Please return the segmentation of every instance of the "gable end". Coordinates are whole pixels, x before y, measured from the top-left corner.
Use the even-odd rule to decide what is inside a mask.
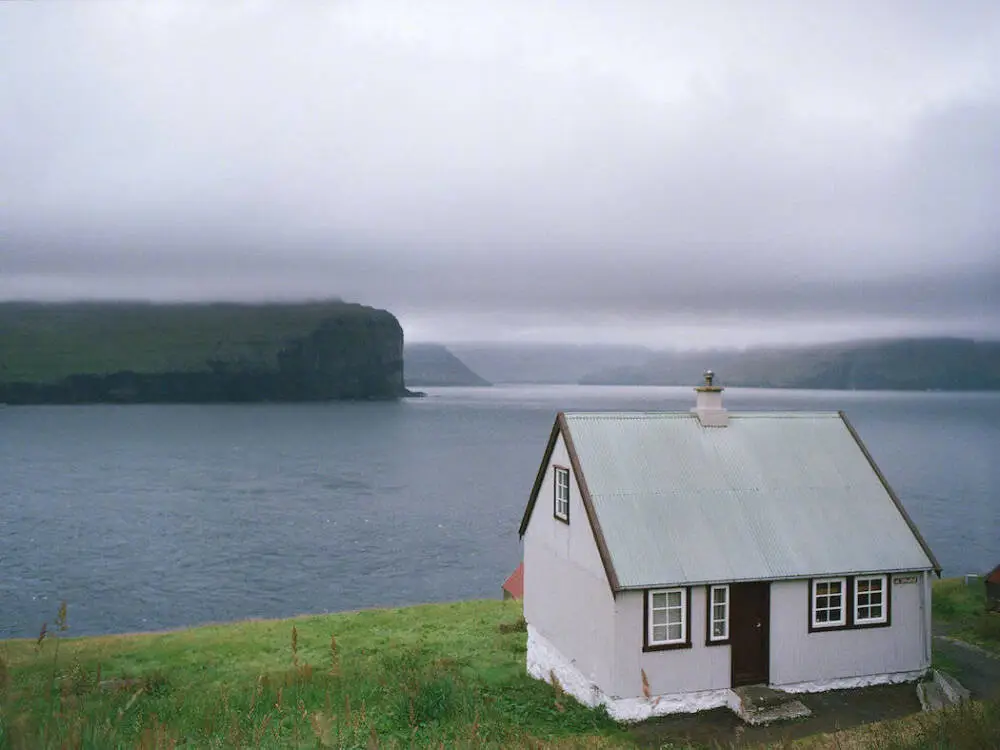
[[[554,423],[519,529],[519,537],[523,539],[545,478],[557,440],[561,435],[569,455],[572,472],[577,483],[589,526],[592,532],[609,585],[613,593],[619,592],[620,588],[617,575],[614,570],[610,555],[592,500],[564,413],[559,412]]]
[[[940,578],[942,570],[941,566],[917,527],[876,463],[859,435],[843,411],[838,411],[839,416],[867,460],[900,514],[933,566],[934,571]]]

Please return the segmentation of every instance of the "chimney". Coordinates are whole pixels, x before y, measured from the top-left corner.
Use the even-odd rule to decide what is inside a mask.
[[[691,410],[698,418],[702,426],[709,427],[728,427],[728,414],[722,403],[722,396],[723,388],[713,384],[715,373],[709,370],[704,373],[705,381],[704,385],[695,388],[696,394],[696,407]]]

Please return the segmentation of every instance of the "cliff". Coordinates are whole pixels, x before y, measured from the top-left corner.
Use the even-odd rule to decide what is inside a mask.
[[[297,304],[191,304],[79,303],[68,304],[0,303],[0,401],[12,404],[116,402],[189,402],[314,401],[346,399],[390,399],[408,395],[403,382],[403,331],[391,312],[335,301]]]
[[[445,346],[438,344],[422,344],[407,345],[404,349],[405,381],[408,386],[490,386],[489,382],[471,370]]]

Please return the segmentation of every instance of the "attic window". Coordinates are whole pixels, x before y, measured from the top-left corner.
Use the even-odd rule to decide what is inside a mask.
[[[554,472],[554,515],[556,519],[569,523],[570,475],[567,468],[559,467],[555,467]]]

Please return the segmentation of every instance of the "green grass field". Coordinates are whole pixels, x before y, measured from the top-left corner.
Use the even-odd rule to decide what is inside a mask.
[[[518,602],[474,601],[265,621],[248,621],[162,633],[71,638],[72,612],[56,614],[42,638],[0,642],[0,748],[7,750],[58,748],[393,748],[423,747],[632,748],[635,737],[600,710],[586,709],[554,687],[528,677],[525,672],[526,634]],[[812,748],[879,748],[897,750],[1000,747],[990,739],[1000,737],[1000,704],[993,702],[800,740],[794,745]],[[935,582],[936,608],[961,623],[976,623],[983,607],[959,580]]]
[[[0,382],[52,383],[74,374],[107,374],[125,371],[148,373],[207,371],[209,361],[273,368],[277,366],[277,353],[291,340],[309,335],[322,321],[335,317],[354,316],[375,317],[389,314],[358,305],[333,301],[300,304],[246,305],[227,304],[157,305],[133,303],[78,303],[72,304],[0,303]]]
[[[991,614],[986,612],[985,603],[985,587],[981,581],[973,585],[966,585],[963,579],[945,579],[935,582],[933,594],[933,615],[935,623],[947,631],[949,635],[979,646],[1000,655],[1000,614]]]
[[[525,639],[519,605],[494,600],[308,617],[279,621],[252,621],[166,633],[73,639],[59,637],[57,623],[39,645],[33,639],[0,643],[0,748],[214,747],[467,747],[611,746],[625,734],[601,712],[589,710],[525,674],[524,666]]]

